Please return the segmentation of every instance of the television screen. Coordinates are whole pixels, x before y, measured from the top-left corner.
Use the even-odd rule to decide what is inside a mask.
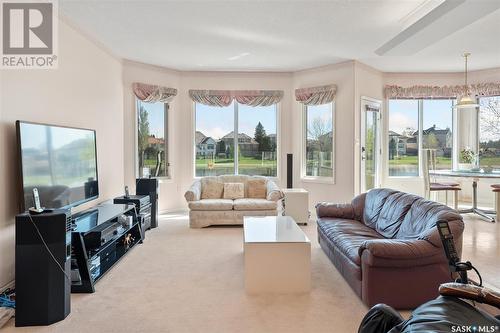
[[[21,165],[22,190],[24,199],[21,203],[21,210],[24,211],[34,206],[32,190],[37,187],[42,207],[53,209],[58,208],[69,208],[97,198],[99,194],[98,187],[96,141],[95,130],[72,128],[18,121],[16,122]]]

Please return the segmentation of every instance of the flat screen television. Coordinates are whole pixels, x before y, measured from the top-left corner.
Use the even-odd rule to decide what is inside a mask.
[[[17,121],[16,124],[20,162],[22,193],[21,211],[25,211],[34,206],[33,193],[33,187],[38,189],[41,205],[47,209],[70,208],[91,200],[98,198],[99,194],[97,166],[96,135],[94,130]]]

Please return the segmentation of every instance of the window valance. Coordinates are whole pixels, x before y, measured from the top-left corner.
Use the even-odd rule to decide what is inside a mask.
[[[477,96],[495,96],[500,95],[500,83],[479,83],[469,85],[467,90],[466,85],[444,86],[419,86],[403,87],[395,85],[386,85],[384,91],[385,97],[391,99],[403,99],[438,98],[458,98],[467,94],[467,91],[470,95]]]
[[[304,88],[296,89],[295,92],[296,101],[306,105],[317,105],[329,103],[333,101],[336,94],[337,86],[332,84],[333,85],[327,85],[315,87],[308,88]]]
[[[269,106],[279,102],[283,99],[284,92],[280,90],[189,90],[189,95],[192,100],[199,103],[211,106],[217,106],[221,107],[228,106],[235,100],[240,103],[251,106]]]
[[[159,102],[167,103],[172,101],[172,100],[177,94],[177,89],[164,87],[156,85],[141,83],[135,82],[137,83],[133,83],[133,91],[136,97],[141,101],[150,103]]]

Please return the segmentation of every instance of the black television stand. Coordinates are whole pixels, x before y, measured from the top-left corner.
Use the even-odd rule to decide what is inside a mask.
[[[94,285],[103,276],[138,243],[142,243],[143,234],[136,210],[135,205],[111,204],[102,204],[86,211],[73,215],[74,227],[72,231],[72,258],[71,268],[72,278],[71,293],[91,293],[95,291]],[[113,230],[105,236],[96,239],[96,230]],[[126,224],[119,224],[119,220],[127,216],[130,223]]]

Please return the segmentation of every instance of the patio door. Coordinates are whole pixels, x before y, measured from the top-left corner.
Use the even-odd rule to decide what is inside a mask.
[[[361,155],[360,159],[361,169],[361,193],[365,192],[369,190],[380,186],[380,159],[381,161],[380,133],[381,101],[362,96],[361,103]]]

